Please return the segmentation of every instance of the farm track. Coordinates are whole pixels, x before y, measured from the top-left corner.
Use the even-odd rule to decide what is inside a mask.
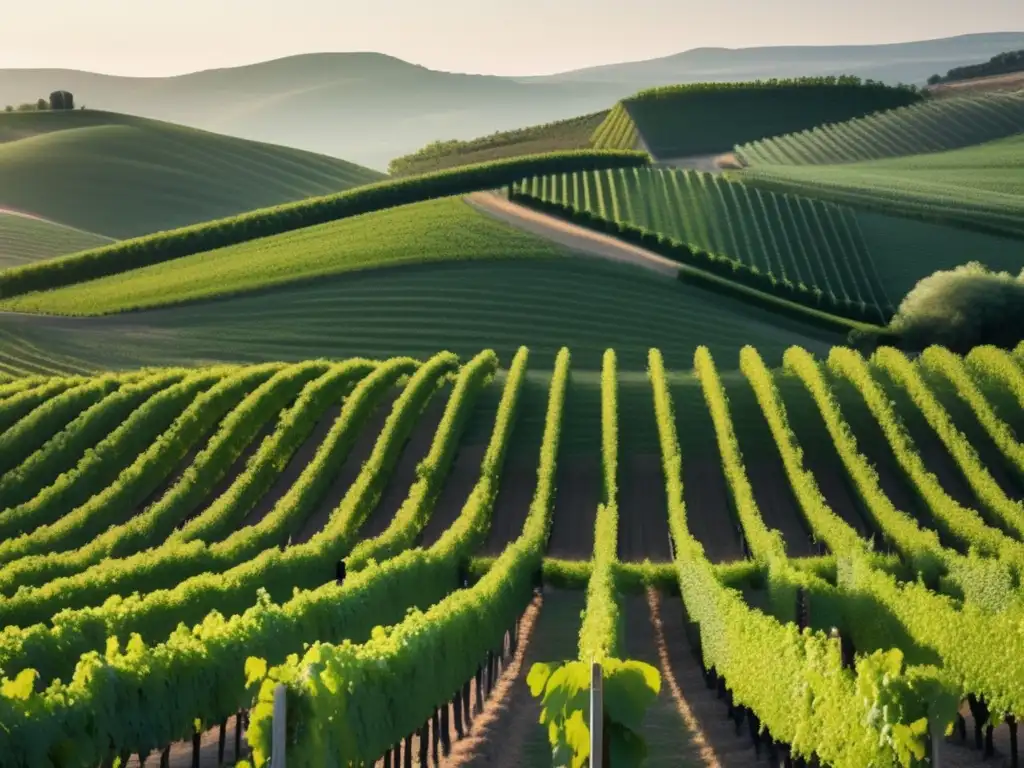
[[[781,456],[749,382],[744,378],[739,380],[723,381],[730,401],[730,410],[735,432],[758,509],[766,526],[781,532],[786,545],[787,553],[792,557],[801,557],[824,553],[812,540],[810,530],[789,484]]]
[[[602,479],[603,473],[599,458],[585,458],[580,456],[560,457],[557,472],[557,485],[548,550],[549,557],[561,559],[588,560],[593,552],[594,535],[597,507],[601,500]]]
[[[531,462],[522,458],[509,456],[502,474],[502,479],[495,502],[487,538],[482,548],[482,554],[497,556],[522,532],[536,488],[537,474],[536,461]]]
[[[905,391],[897,385],[891,385],[884,374],[877,374],[876,378],[889,398],[893,401],[904,425],[919,453],[927,469],[935,475],[946,494],[964,506],[981,511],[984,517],[990,519],[974,493],[962,471],[939,437],[927,422]]]
[[[616,262],[630,264],[675,279],[679,271],[678,264],[653,252],[624,242],[616,238],[581,227],[510,201],[494,193],[481,192],[466,196],[467,202],[476,209],[520,229],[560,244],[574,251]]]
[[[274,433],[281,414],[293,405],[289,402],[281,411],[270,414],[266,422],[254,438],[237,457],[233,464],[229,467],[224,476],[218,483],[214,485],[205,500],[198,505],[193,516],[200,514],[211,503],[225,493],[245,470],[247,462],[259,449],[264,440]]]
[[[478,720],[463,753],[458,754],[458,762],[444,763],[445,768],[532,768],[550,764],[550,748],[545,727],[539,724],[539,702],[532,697],[525,681],[532,664],[539,662],[571,660],[576,658],[580,616],[586,600],[582,592],[544,588],[542,595],[543,602],[537,614],[528,641],[520,646],[523,658],[516,675],[505,689],[498,688],[497,695],[488,702],[492,715],[489,719],[486,706],[483,720]]]
[[[811,396],[799,382],[777,382],[780,397],[787,411],[788,422],[801,448],[804,468],[811,472],[830,509],[866,539],[879,532],[867,510],[863,509],[851,480],[847,474],[833,442]]]
[[[856,439],[858,450],[876,470],[880,487],[896,508],[912,516],[924,527],[936,530],[932,513],[918,497],[909,479],[903,472],[883,432],[854,387],[846,381],[839,381],[832,377],[830,381],[842,414]],[[943,541],[947,546],[950,542]]]
[[[682,456],[683,492],[689,530],[696,540],[701,543],[709,560],[714,563],[726,562],[744,559],[743,541],[738,522],[732,511],[732,504],[717,445],[715,441],[712,419],[704,404],[703,395],[699,385],[672,386],[672,395],[676,408],[676,425]]]
[[[482,462],[487,449],[487,445],[461,445],[450,468],[432,512],[426,523],[422,532],[422,545],[427,546],[433,545],[457,520],[479,478]]]
[[[626,644],[631,658],[638,658],[661,668],[662,688],[657,702],[648,713],[644,728],[651,755],[648,763],[652,768],[674,766],[717,768],[741,768],[763,764],[756,754],[745,728],[737,736],[733,722],[728,719],[725,702],[706,686],[701,664],[687,638],[682,599],[649,592],[646,600],[642,597],[630,597],[624,602],[627,619]]]
[[[272,511],[275,505],[289,490],[311,460],[343,409],[339,403],[326,409],[305,441],[300,445],[269,489],[250,510],[239,527],[246,527],[258,524]]]
[[[1024,476],[1015,471],[1007,457],[1003,454],[987,431],[980,423],[973,409],[965,403],[952,391],[940,383],[936,385],[934,377],[926,377],[926,381],[932,386],[932,390],[941,404],[945,407],[957,429],[963,433],[977,453],[982,463],[1005,494],[1012,500],[1024,500]]]
[[[416,468],[428,453],[453,389],[447,385],[443,391],[434,395],[419,418],[383,491],[377,504],[367,517],[359,530],[360,540],[376,537],[387,529],[404,502],[416,480]],[[322,506],[323,522],[314,529],[310,530],[313,520],[309,521],[307,528],[310,536],[320,529],[337,502],[331,507]],[[353,479],[358,473],[361,462],[351,464],[354,470]],[[475,482],[475,475],[469,484]]]
[[[669,539],[667,500],[664,489],[664,476],[660,455],[625,453],[619,458],[619,531],[618,554],[622,561],[642,561],[649,558],[652,562],[668,562],[671,558]]]

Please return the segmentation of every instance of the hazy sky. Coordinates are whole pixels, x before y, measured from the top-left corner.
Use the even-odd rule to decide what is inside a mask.
[[[163,75],[247,63],[304,52],[377,50],[436,69],[475,73],[542,74],[610,62],[652,58],[695,47],[896,42],[978,32],[1024,30],[1024,0],[633,0],[312,0],[2,0],[3,43],[0,47],[0,67],[70,67],[118,74]]]

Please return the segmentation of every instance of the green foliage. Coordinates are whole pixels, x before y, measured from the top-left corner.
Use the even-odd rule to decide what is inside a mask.
[[[722,83],[695,83],[646,89],[623,102],[653,156],[669,158],[727,152],[735,145],[869,114],[880,110],[903,106],[920,101],[925,97],[911,86],[892,86],[847,76]]]
[[[891,330],[899,335],[902,345],[918,350],[935,344],[965,355],[974,346],[988,345],[1011,348],[1024,339],[1024,269],[1017,277],[1005,272],[991,272],[978,262],[972,262],[949,271],[940,271],[922,279],[903,300],[891,322]]]
[[[930,85],[941,83],[955,82],[980,77],[987,77],[1024,71],[1024,49],[997,54],[984,63],[955,67],[948,70],[945,76],[935,75],[928,80]]]
[[[591,664],[583,661],[549,663],[537,662],[531,668],[527,677],[527,684],[533,697],[541,700],[540,724],[547,726],[552,749],[552,765],[561,768],[582,768],[589,766],[590,746],[590,700]],[[603,727],[607,737],[609,763],[618,766],[640,766],[647,754],[646,746],[639,734],[645,713],[658,696],[661,684],[660,675],[654,667],[639,661],[609,658],[602,662],[603,703],[604,713]]]
[[[620,101],[607,114],[599,125],[595,128],[590,140],[591,145],[597,149],[635,149],[640,139],[637,127],[625,106]]]
[[[816,126],[800,132],[770,138],[736,147],[736,155],[748,166],[809,165],[848,163],[956,149],[1007,137],[1019,132],[1024,120],[1024,96],[1012,94],[985,94],[951,99],[933,99],[834,124]]]
[[[471,163],[491,161],[503,158],[593,147],[598,149],[631,147],[608,147],[590,143],[590,138],[595,128],[601,124],[608,112],[604,111],[508,131],[499,131],[487,136],[469,140],[451,140],[431,142],[416,152],[391,160],[387,171],[393,175],[404,175],[434,171]]]
[[[20,215],[0,214],[0,269],[7,269],[69,253],[103,246],[112,242],[110,238],[41,219]]]
[[[685,170],[634,168],[536,177],[513,186],[513,199],[608,233],[687,265],[754,289],[825,312],[864,322],[885,323],[893,311],[867,246],[850,209],[806,198],[757,191],[719,175]]]
[[[0,272],[0,297],[6,298],[34,291],[46,290],[245,242],[371,212],[422,201],[500,187],[529,175],[645,164],[650,160],[644,152],[567,151],[502,160],[401,179],[388,179],[336,194],[256,210],[230,218],[220,219],[121,242],[110,246]]]
[[[517,231],[476,211],[460,199],[446,198],[359,216],[244,243],[45,292],[25,295],[4,302],[7,307],[21,311],[79,315],[96,315],[178,304],[216,297],[226,297],[302,283],[310,285],[319,279],[367,270],[433,263],[453,263],[473,260],[558,258],[565,250],[528,233]]]
[[[1020,239],[1024,236],[1024,144],[1020,131],[1024,123],[1024,96],[1014,136],[980,145],[928,154],[828,165],[765,165],[738,172],[740,180],[763,189],[815,197],[888,215],[897,215]],[[960,258],[971,258],[973,253]]]

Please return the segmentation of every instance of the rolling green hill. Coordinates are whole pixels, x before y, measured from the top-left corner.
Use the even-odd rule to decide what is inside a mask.
[[[1024,134],[976,146],[951,151],[838,165],[763,166],[739,172],[738,177],[749,183],[771,189],[818,196],[835,201],[889,213],[896,213],[1014,236],[1024,236]],[[1010,257],[1008,268],[1022,263]],[[963,261],[971,260],[971,254],[963,254]]]
[[[591,146],[591,138],[595,130],[604,120],[607,114],[607,110],[565,120],[503,132],[471,140],[454,140],[433,142],[414,153],[393,159],[389,165],[389,172],[398,175],[429,172],[462,165],[519,156],[563,150],[583,149]]]
[[[93,111],[0,114],[0,207],[28,212],[61,224],[116,239],[148,234],[257,208],[339,191],[383,178],[381,174],[344,161],[292,149],[237,139],[137,117]]]
[[[564,255],[562,249],[479,214],[457,198],[443,198],[340,220],[205,252],[49,291],[29,294],[0,303],[2,309],[66,315],[100,315],[273,288],[284,283],[319,279],[345,272],[409,264],[476,259],[520,258],[548,258]]]
[[[846,120],[883,110],[912,104],[925,97],[914,89],[861,81],[855,77],[834,77],[723,83],[696,83],[645,89],[622,102],[645,147],[657,158],[672,158],[728,152],[737,144],[809,128],[825,123]],[[619,131],[627,143],[631,143],[631,131]]]
[[[1024,131],[1024,94],[993,93],[945,99],[936,99],[836,124],[818,126],[808,130],[736,146],[736,156],[747,166],[780,165],[813,165],[846,163],[957,149],[1015,135]]]
[[[11,213],[0,213],[0,270],[86,249],[100,247],[112,241],[108,238],[34,217]]]

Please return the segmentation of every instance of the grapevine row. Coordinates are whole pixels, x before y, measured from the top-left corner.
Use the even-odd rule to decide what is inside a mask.
[[[270,754],[271,694],[277,680],[289,686],[289,711],[293,713],[303,738],[289,746],[287,760],[292,766],[318,765],[326,753],[342,764],[375,761],[396,743],[422,725],[436,706],[446,701],[472,677],[481,658],[500,644],[501,639],[528,604],[534,577],[541,564],[550,524],[554,486],[554,473],[569,364],[568,350],[560,351],[552,380],[536,492],[521,536],[498,557],[489,571],[471,588],[458,590],[426,611],[414,611],[401,623],[362,645],[313,645],[302,658],[268,670],[260,660],[247,661],[255,679],[262,678],[257,705],[253,710],[249,737],[257,767],[265,765]],[[309,667],[314,664],[318,675],[340,684],[333,692],[307,684]]]
[[[283,368],[248,394],[224,419],[218,431],[167,492],[144,511],[122,524],[113,526],[84,546],[74,550],[26,557],[8,564],[3,570],[0,585],[39,586],[60,577],[75,574],[104,559],[124,557],[147,548],[161,545],[175,528],[199,505],[268,420],[297,395],[306,381],[325,372],[329,366],[322,362],[309,362]],[[210,407],[210,397],[217,393],[211,389],[180,416],[178,422],[196,430],[201,420],[210,417],[215,421],[218,409]],[[160,451],[159,464],[175,466],[181,448],[169,455],[169,439],[167,435],[146,452]],[[116,496],[109,488],[94,498],[95,503],[117,504]],[[123,473],[118,484],[126,482]]]
[[[25,590],[0,603],[0,622],[26,627],[37,622],[47,621],[60,610],[98,606],[112,595],[156,591],[177,585],[204,574],[227,570],[246,560],[249,550],[235,551],[234,542],[250,543],[253,527],[264,533],[268,547],[285,541],[290,526],[293,530],[304,519],[319,498],[325,483],[340,467],[367,416],[394,382],[417,366],[411,359],[397,358],[377,367],[354,389],[321,446],[301,475],[258,526],[243,527],[222,541],[210,544],[198,539],[183,540],[191,524],[159,548],[119,560],[106,561],[73,576],[57,579],[43,586]],[[232,487],[193,522],[199,525],[207,523],[214,527],[225,527],[233,520],[240,523],[245,510],[252,506],[266,488],[280,471],[331,400],[340,396],[353,377],[365,371],[364,363],[358,361],[338,366],[316,382],[299,400],[282,422],[276,435],[264,444]]]
[[[133,383],[125,383],[105,398],[87,409],[26,458],[24,452],[18,452],[24,458],[19,465],[0,477],[0,510],[19,505],[31,499],[63,473],[72,469],[80,458],[128,417],[143,402],[164,388],[181,381],[188,372],[184,369],[167,369],[142,378]]]
[[[166,638],[179,622],[194,623],[214,609],[226,613],[241,612],[251,605],[262,588],[274,599],[282,599],[296,589],[312,588],[327,581],[336,563],[353,544],[347,530],[357,530],[366,514],[373,508],[418,418],[440,381],[455,363],[454,356],[444,352],[421,366],[400,398],[396,402],[370,456],[323,531],[307,543],[282,550],[271,548],[223,573],[206,572],[183,581],[176,587],[109,601],[98,607],[63,611],[52,618],[52,627],[37,625],[6,633],[0,641],[0,666],[9,672],[26,664],[39,669],[46,663],[44,677],[62,674],[69,662],[87,651],[100,648],[110,635],[126,637],[135,632],[150,640]]]
[[[65,390],[85,383],[89,379],[81,376],[70,376],[72,377],[49,378],[35,386],[18,391],[0,402],[0,433],[5,432],[27,415],[34,409]]]

